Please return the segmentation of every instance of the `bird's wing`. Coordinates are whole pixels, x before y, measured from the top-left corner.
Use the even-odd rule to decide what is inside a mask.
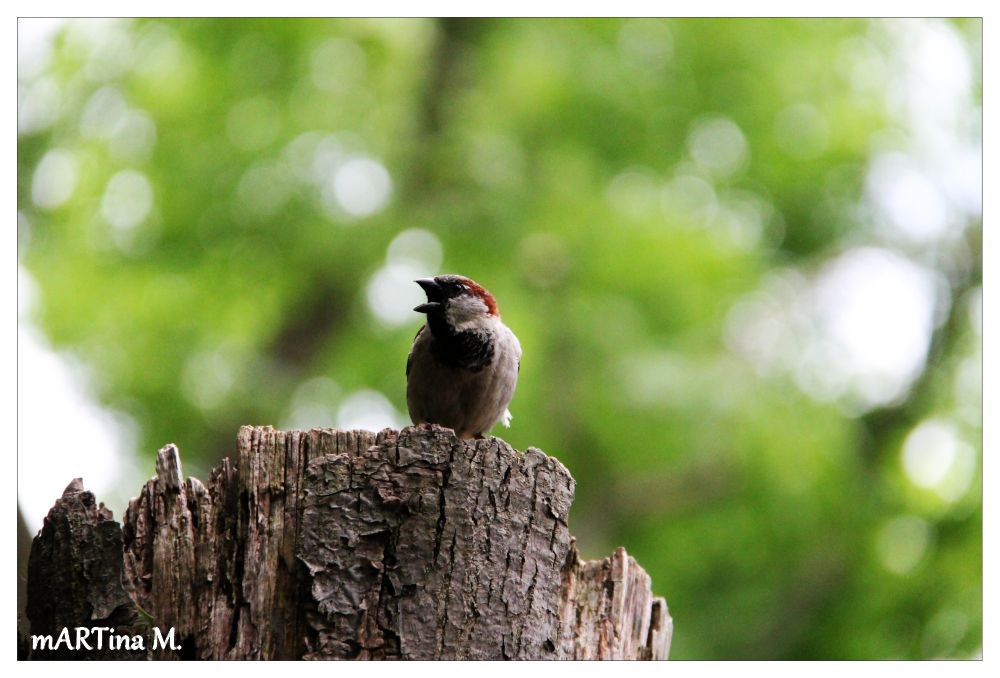
[[[408,355],[406,366],[406,376],[409,377],[412,365],[413,355],[414,351],[411,345],[411,350]],[[420,336],[422,332],[426,329],[426,325],[422,325],[416,334],[414,338],[414,346],[416,341]]]

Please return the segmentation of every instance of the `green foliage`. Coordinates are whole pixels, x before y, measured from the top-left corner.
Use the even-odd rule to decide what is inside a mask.
[[[981,649],[981,401],[977,401],[982,336],[969,319],[979,304],[981,224],[977,213],[952,218],[951,237],[916,249],[879,231],[864,190],[870,165],[886,149],[902,151],[915,137],[885,93],[901,68],[892,24],[854,20],[495,20],[198,20],[71,24],[57,36],[52,61],[20,94],[46,79],[57,90],[54,119],[19,135],[18,198],[23,221],[21,260],[39,287],[36,321],[57,348],[71,351],[90,367],[99,400],[136,420],[142,464],[151,469],[157,447],[176,441],[196,476],[230,453],[239,424],[337,426],[339,408],[360,390],[381,392],[405,423],[405,356],[420,320],[380,322],[371,281],[387,269],[387,247],[408,228],[432,233],[444,254],[438,272],[461,272],[492,289],[525,351],[511,430],[496,432],[520,449],[535,445],[560,458],[579,482],[571,525],[585,557],[600,557],[622,543],[649,572],[676,619],[674,658],[849,658],[969,656]],[[804,288],[846,249],[869,244],[900,251],[948,278],[950,310],[935,332],[926,363],[897,398],[865,405],[810,389],[800,366],[809,335],[766,365],[734,349],[735,308],[775,284]],[[975,452],[972,482],[956,497],[914,484],[904,465],[903,445],[915,427],[929,418],[947,422]],[[54,148],[71,155],[76,180],[64,201],[38,199],[39,165]],[[930,27],[961,42],[974,64],[970,110],[981,98],[975,23],[936,23]],[[392,180],[388,201],[350,202],[384,180],[380,165]],[[380,164],[352,177],[335,175],[351,158]],[[787,310],[780,295],[764,300],[778,311]]]

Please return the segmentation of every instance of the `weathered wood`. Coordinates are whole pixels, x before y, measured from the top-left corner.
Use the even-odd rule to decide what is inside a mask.
[[[83,490],[82,480],[78,478],[72,481],[50,511],[38,536],[34,539],[29,557],[27,595],[32,634],[43,634],[58,637],[64,628],[70,628],[73,642],[77,640],[77,628],[113,628],[124,634],[141,634],[144,630],[134,605],[122,585],[122,531],[107,508],[96,504],[93,494]],[[34,659],[89,659],[142,658],[145,654],[127,649],[114,652],[106,641],[99,649],[96,642],[89,642],[89,646],[71,650],[65,643],[50,649],[39,648],[31,654]],[[30,651],[30,643],[23,650]]]
[[[156,475],[129,504],[122,529],[79,483],[72,484],[50,513],[32,548],[27,612],[32,634],[55,633],[63,626],[117,623],[119,633],[144,633],[143,619],[164,634],[172,627],[181,650],[146,647],[144,652],[105,652],[101,657],[240,659],[336,658],[489,659],[509,658],[666,659],[673,627],[664,599],[651,596],[649,577],[622,548],[605,561],[581,562],[566,524],[576,483],[560,462],[531,447],[522,455],[499,439],[459,441],[449,429],[424,426],[378,432],[323,430],[281,432],[268,427],[241,428],[236,465],[225,459],[206,483],[183,478],[178,450],[171,444],[159,451]]]

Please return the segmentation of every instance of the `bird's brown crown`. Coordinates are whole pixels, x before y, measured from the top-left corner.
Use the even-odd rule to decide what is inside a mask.
[[[494,297],[490,292],[474,281],[464,276],[450,274],[438,276],[435,279],[442,283],[455,283],[464,285],[467,289],[469,294],[476,296],[482,300],[487,307],[489,315],[500,317],[497,303]]]

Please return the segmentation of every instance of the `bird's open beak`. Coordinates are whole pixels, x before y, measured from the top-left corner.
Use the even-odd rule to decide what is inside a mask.
[[[413,310],[420,313],[429,313],[441,308],[444,297],[443,291],[437,281],[432,278],[422,278],[414,281],[424,290],[429,302],[416,306]]]

